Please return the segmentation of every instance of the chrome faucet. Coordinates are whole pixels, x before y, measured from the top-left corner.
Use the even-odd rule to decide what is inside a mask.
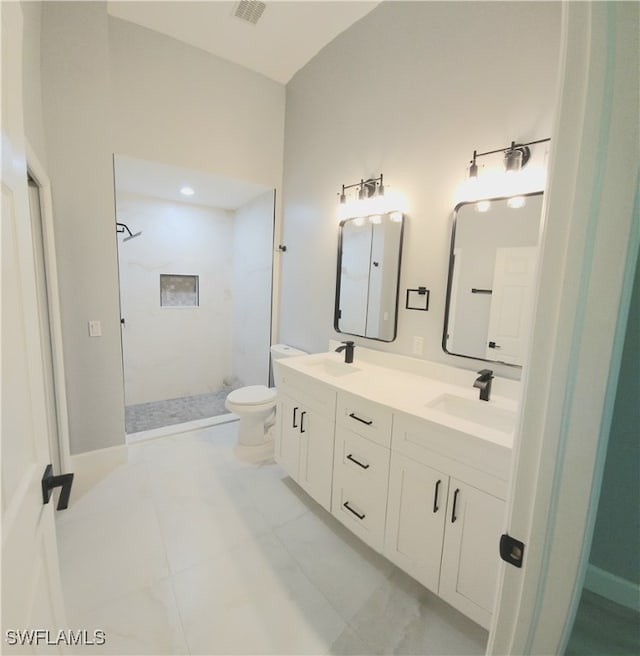
[[[477,379],[473,382],[473,387],[478,388],[480,391],[479,399],[483,401],[489,401],[493,376],[493,371],[488,369],[484,369],[477,372],[479,375]]]
[[[346,342],[341,343],[343,344],[334,350],[339,353],[345,350],[345,363],[353,363],[354,349],[355,346],[353,341],[344,341]]]

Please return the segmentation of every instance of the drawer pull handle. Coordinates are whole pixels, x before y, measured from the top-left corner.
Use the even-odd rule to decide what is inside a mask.
[[[306,410],[301,413],[300,420],[300,433],[304,433],[306,432],[304,428],[304,418],[306,414]]]
[[[294,407],[293,410],[293,419],[292,426],[293,428],[297,428],[296,417],[297,410],[299,409],[298,407]]]
[[[348,501],[343,503],[343,506],[359,519],[362,520],[364,519],[366,515],[358,512],[349,506],[349,502]]]
[[[359,417],[354,413],[349,413],[349,417],[354,419],[364,424],[369,426],[373,424],[373,420],[366,420]]]
[[[451,523],[453,523],[457,520],[456,511],[457,501],[460,490],[461,489],[457,488],[454,493],[452,512],[451,519]]]
[[[350,454],[349,454],[345,457],[349,460],[353,462],[357,465],[366,470],[371,466],[368,464],[364,464],[360,462],[356,459]]]
[[[439,488],[441,484],[441,480],[440,479],[436,482],[435,487],[434,495],[433,512],[437,513],[439,509],[438,503],[439,489]]]

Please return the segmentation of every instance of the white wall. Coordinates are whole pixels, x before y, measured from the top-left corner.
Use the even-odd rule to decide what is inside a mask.
[[[231,356],[229,348],[232,338],[233,212],[172,202],[119,192],[117,196],[117,216],[134,232],[143,231],[140,236],[125,242],[119,236],[119,258],[122,316],[126,319],[123,331],[123,345],[126,405],[218,391],[231,372]],[[199,307],[160,307],[160,274],[199,275]]]
[[[400,309],[397,340],[389,345],[357,338],[355,342],[398,353],[410,354],[414,334],[424,336],[424,358],[472,368],[479,363],[446,355],[441,348],[452,211],[456,203],[456,189],[464,178],[465,168],[473,152],[507,146],[512,140],[527,141],[548,137],[551,133],[560,41],[560,3],[515,2],[385,2],[324,48],[287,86],[283,215],[286,255],[282,260],[282,309],[279,339],[309,351],[325,350],[329,337],[337,337],[332,328],[337,240],[336,195],[341,186],[383,173],[385,182],[405,194],[409,208],[405,233],[400,291],[401,301],[408,287],[426,286],[431,292],[429,312]]]
[[[269,348],[271,341],[271,302],[274,216],[274,192],[270,191],[262,195],[235,211],[233,246],[233,374],[245,385],[268,385],[269,371]]]
[[[285,95],[283,86],[265,77],[156,32],[110,16],[109,23],[110,72],[112,82],[111,110],[114,127],[114,151],[118,153],[203,171],[273,187],[281,186]]]
[[[62,319],[62,325],[70,435],[71,454],[124,443],[124,407],[115,234],[109,77],[108,26],[105,4],[100,2],[45,2],[42,8],[41,72],[42,76],[42,97],[48,171],[51,178]],[[102,337],[88,337],[88,320],[99,320],[102,325]]]
[[[23,90],[24,122],[25,134],[28,141],[42,165],[46,165],[46,154],[44,128],[42,112],[40,50],[42,2],[26,2],[21,2],[24,19],[23,64]]]
[[[42,8],[41,66],[45,145],[53,192],[60,285],[72,454],[124,443],[124,397],[120,334],[112,161],[113,152],[211,172],[281,188],[284,111],[284,87],[243,68],[140,27],[108,17],[105,2],[45,2]],[[102,320],[102,338],[88,338],[87,320]]]

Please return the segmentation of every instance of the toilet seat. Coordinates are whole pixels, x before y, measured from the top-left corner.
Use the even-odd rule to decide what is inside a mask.
[[[261,405],[267,403],[271,403],[275,401],[277,396],[277,389],[269,388],[263,385],[254,385],[236,389],[227,396],[227,401],[232,404],[247,406]]]

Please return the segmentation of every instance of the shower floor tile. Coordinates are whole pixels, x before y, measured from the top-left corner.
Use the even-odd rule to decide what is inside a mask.
[[[197,395],[125,406],[125,433],[130,434],[217,416],[228,413],[224,405],[224,401],[233,388],[226,388],[219,391]]]

